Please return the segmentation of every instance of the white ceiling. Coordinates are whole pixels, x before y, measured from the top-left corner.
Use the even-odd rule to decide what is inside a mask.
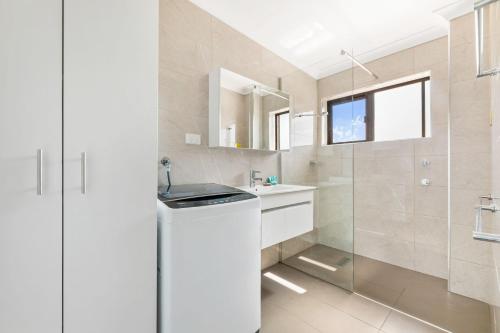
[[[446,35],[448,30],[448,23],[439,13],[447,12],[461,4],[466,3],[466,7],[472,9],[472,0],[325,0],[190,0],[195,4],[260,44],[316,78],[321,78],[351,67],[351,62],[339,53],[341,49],[346,49],[363,62],[370,61],[398,51]]]

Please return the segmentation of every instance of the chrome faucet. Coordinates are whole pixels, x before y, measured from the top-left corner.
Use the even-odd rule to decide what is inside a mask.
[[[254,188],[256,184],[257,179],[258,180],[262,182],[262,178],[260,177],[256,177],[257,174],[262,172],[255,170],[251,169],[250,172],[250,188]]]

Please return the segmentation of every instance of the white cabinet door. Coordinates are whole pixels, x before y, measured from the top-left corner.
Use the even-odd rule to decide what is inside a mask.
[[[65,333],[156,333],[156,203],[157,181],[157,110],[158,0],[65,0],[64,9],[64,329]],[[82,194],[82,174],[81,152],[86,152],[86,193]]]
[[[61,137],[62,107],[62,0],[0,0],[0,332],[23,333],[61,332],[62,322],[62,212],[61,179],[62,141]],[[43,149],[41,175],[37,171],[37,149]],[[37,176],[41,177],[41,195],[37,195]]]

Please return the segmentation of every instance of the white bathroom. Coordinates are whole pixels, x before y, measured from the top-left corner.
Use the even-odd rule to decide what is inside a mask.
[[[313,1],[145,0],[0,0],[0,291],[0,332],[11,333],[422,333],[498,333],[500,310],[500,217],[500,0]]]

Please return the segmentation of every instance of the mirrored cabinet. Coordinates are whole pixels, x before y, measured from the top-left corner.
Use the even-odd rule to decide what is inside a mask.
[[[209,94],[210,100],[209,123],[209,147],[222,147],[271,151],[281,151],[290,149],[291,108],[290,95],[277,89],[266,86],[258,82],[223,68],[220,68],[210,73],[210,81]]]

